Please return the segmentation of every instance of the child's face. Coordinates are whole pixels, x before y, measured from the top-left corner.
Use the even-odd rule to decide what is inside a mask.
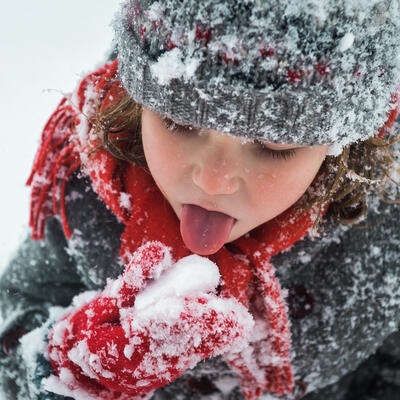
[[[281,154],[262,149],[260,143],[242,143],[242,139],[222,134],[213,130],[189,130],[178,132],[168,129],[162,116],[143,107],[142,120],[142,137],[144,152],[149,169],[157,185],[168,201],[179,219],[181,219],[183,204],[195,204],[204,208],[229,214],[236,219],[227,242],[231,242],[281,213],[295,203],[304,193],[317,173],[326,155],[328,146],[300,147],[296,145],[282,145],[263,143],[273,151],[287,150],[285,158]]]

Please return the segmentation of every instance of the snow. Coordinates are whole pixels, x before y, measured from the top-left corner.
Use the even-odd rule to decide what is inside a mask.
[[[342,153],[343,149],[341,145],[337,144],[333,144],[328,147],[327,155],[336,156],[340,155]]]
[[[2,92],[0,103],[2,126],[2,139],[6,141],[6,146],[0,146],[0,177],[4,190],[0,202],[0,219],[2,223],[0,241],[1,271],[14,250],[28,233],[29,189],[25,187],[43,127],[61,99],[63,93],[71,92],[79,79],[103,61],[111,46],[113,31],[109,24],[121,0],[97,0],[58,2],[47,0],[36,2],[25,0],[21,2],[4,2],[0,16],[0,51],[2,55],[2,62],[0,66],[0,85]],[[66,21],[74,21],[73,27]],[[17,21],[10,16],[18,16]]]
[[[68,352],[68,356],[70,360],[81,368],[85,375],[97,380],[99,376],[109,379],[115,378],[115,374],[103,368],[99,355],[90,352],[88,345],[86,340],[82,340],[76,345]]]
[[[50,325],[55,321],[63,317],[67,310],[62,307],[50,307],[49,312],[49,317],[47,321],[41,326],[33,330],[22,336],[19,340],[21,345],[19,351],[20,351],[25,362],[27,367],[27,370],[33,372],[37,365],[36,359],[39,354],[47,354],[47,345],[45,341],[45,337],[48,332]],[[31,377],[28,379],[32,379]]]
[[[213,382],[218,389],[225,395],[229,394],[239,383],[237,378],[230,376],[223,376],[223,377],[215,379]]]
[[[339,44],[339,50],[342,52],[344,52],[349,49],[353,45],[355,38],[353,33],[349,32],[344,35]]]
[[[92,290],[91,291],[87,291],[83,292],[78,295],[75,296],[72,301],[72,306],[76,308],[80,307],[95,299],[94,298],[99,294],[99,292]]]
[[[98,397],[91,396],[90,394],[83,390],[78,389],[72,390],[61,381],[61,379],[53,375],[51,375],[42,381],[43,387],[46,390],[63,396],[70,397],[76,400],[98,400]],[[62,373],[62,378],[68,381],[72,376]]]
[[[63,338],[67,329],[68,329],[69,325],[69,321],[67,320],[62,320],[54,326],[53,333],[53,343],[56,345],[60,345],[60,347],[63,343]]]
[[[182,78],[187,80],[194,76],[196,70],[200,63],[200,60],[194,57],[188,57],[188,60],[186,62],[182,61],[183,55],[180,49],[176,48],[170,51],[165,53],[158,58],[157,62],[153,63],[150,68],[151,72],[161,85],[165,85],[169,84],[172,79],[177,78]]]
[[[121,192],[120,197],[120,201],[121,207],[125,208],[126,210],[131,211],[131,206],[132,208],[131,201],[131,195],[127,193]]]
[[[141,290],[147,283],[147,279],[158,279],[163,271],[171,267],[174,263],[169,247],[168,247],[157,241],[149,241],[142,246],[131,256],[131,260],[124,274],[116,280],[108,279],[107,286],[104,291],[104,295],[111,297],[118,297],[121,287],[126,283],[128,286],[137,290]]]
[[[76,90],[70,98],[68,96],[70,105],[75,109],[78,116],[79,123],[77,124],[76,134],[78,141],[83,148],[87,147],[88,142],[92,137],[88,135],[89,125],[88,119],[94,115],[96,110],[95,107],[95,100],[97,96],[96,92],[93,86],[90,83],[85,90],[85,98],[86,100],[82,108],[82,114],[80,111],[78,105],[79,100],[78,99]],[[81,151],[80,154],[83,165],[87,162],[87,156],[85,152]]]
[[[214,291],[219,282],[220,276],[217,265],[208,259],[197,255],[190,255],[179,260],[172,269],[168,270],[157,280],[148,285],[136,298],[135,303],[135,309],[140,310],[145,308],[166,297],[173,296],[189,296],[201,292],[209,292]]]
[[[154,2],[156,3],[151,4],[147,12],[147,14],[150,20],[153,21],[158,21],[163,15],[165,7],[159,2]]]
[[[201,352],[207,351],[211,357],[228,351],[239,351],[247,346],[249,336],[254,324],[253,319],[244,307],[234,299],[222,299],[210,294],[204,294],[192,300],[179,297],[170,297],[163,299],[145,309],[138,310],[130,309],[121,310],[121,324],[130,343],[124,347],[124,353],[127,358],[131,357],[141,339],[146,337],[151,338],[150,345],[150,351],[144,354],[141,362],[134,371],[134,375],[142,379],[147,376],[155,375],[168,377],[170,365],[164,361],[166,357],[177,356],[176,368],[182,371],[195,366],[202,358],[200,352],[193,350],[200,345]],[[217,335],[217,340],[213,335]]]

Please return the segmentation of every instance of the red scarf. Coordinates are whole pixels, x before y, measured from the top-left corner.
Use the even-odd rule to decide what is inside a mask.
[[[98,150],[88,157],[89,152],[98,144],[92,125],[86,118],[97,104],[102,109],[120,99],[125,93],[117,77],[118,59],[85,77],[72,97],[63,99],[45,126],[37,155],[27,184],[32,186],[30,223],[33,239],[42,239],[44,235],[44,224],[47,218],[60,212],[66,237],[72,237],[67,222],[64,202],[66,183],[70,175],[80,168],[91,177],[93,188],[113,213],[126,226],[121,238],[120,255],[124,263],[128,263],[131,255],[136,249],[149,240],[157,240],[171,247],[176,260],[191,254],[184,244],[180,234],[179,221],[170,205],[158,189],[152,177],[142,168],[117,160],[105,150]],[[277,217],[256,228],[235,241],[224,246],[215,254],[208,256],[219,268],[221,276],[221,296],[234,297],[247,307],[256,321],[257,331],[264,333],[250,339],[250,347],[240,354],[226,354],[225,359],[240,378],[243,395],[249,400],[258,398],[264,390],[280,395],[291,393],[293,389],[293,375],[290,360],[290,326],[287,306],[273,266],[270,262],[271,257],[292,245],[306,235],[313,223],[310,213],[290,208]]]

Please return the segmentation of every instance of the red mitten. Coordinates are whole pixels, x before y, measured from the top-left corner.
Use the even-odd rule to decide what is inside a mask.
[[[224,299],[217,296],[214,292],[219,280],[218,267],[206,258],[194,255],[183,258],[175,263],[168,248],[158,242],[149,242],[137,250],[126,270],[116,281],[109,281],[104,291],[93,300],[72,311],[55,324],[49,337],[49,357],[60,381],[73,392],[84,392],[93,397],[107,400],[141,398],[148,398],[154,390],[167,384],[206,357],[219,355],[233,349],[241,350],[246,345],[249,334],[253,327],[253,320],[244,306],[234,299]]]

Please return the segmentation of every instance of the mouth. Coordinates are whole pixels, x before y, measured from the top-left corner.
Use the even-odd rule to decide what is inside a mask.
[[[218,209],[203,205],[194,203],[181,203],[181,212],[182,214],[183,206],[186,204],[188,204],[203,208],[204,209],[211,212],[217,212],[228,216],[233,218],[234,222],[234,225],[237,221],[237,219],[232,216],[231,215],[226,213],[219,210]]]

